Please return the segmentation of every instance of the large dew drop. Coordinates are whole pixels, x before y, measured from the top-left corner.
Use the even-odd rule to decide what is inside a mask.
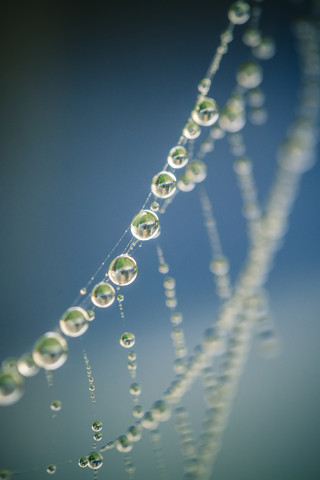
[[[93,304],[101,308],[105,308],[112,305],[115,299],[115,290],[112,285],[109,284],[104,282],[99,282],[101,283],[96,284],[93,289],[90,297]]]
[[[96,470],[100,468],[102,466],[103,462],[103,456],[97,452],[92,452],[92,453],[88,455],[87,459],[89,468]]]
[[[192,112],[192,118],[198,125],[205,126],[209,126],[214,124],[217,120],[219,116],[218,107],[215,101],[208,97],[202,97],[196,104]]]
[[[180,146],[176,146],[171,149],[167,158],[168,163],[171,168],[176,169],[182,168],[187,164],[188,160],[188,156],[187,151],[184,147]]]
[[[65,312],[60,320],[60,327],[63,333],[68,336],[72,337],[76,337],[80,336],[85,333],[88,328],[89,324],[89,316],[86,310],[85,310],[80,307],[71,307]]]
[[[176,189],[176,176],[169,172],[163,171],[153,177],[151,185],[151,190],[154,195],[159,198],[166,198],[170,197],[175,193]]]
[[[6,371],[0,371],[0,406],[4,406],[11,405],[15,403],[22,397],[24,390],[24,382],[22,377],[17,373]]]
[[[237,76],[236,74],[238,84],[243,87],[249,89],[256,88],[262,81],[263,77],[262,70],[259,64],[255,62],[251,61],[247,61],[240,64],[237,71]]]
[[[250,7],[248,3],[243,1],[237,1],[231,5],[228,13],[228,17],[230,21],[234,24],[239,24],[237,25],[244,24],[250,17]]]
[[[128,285],[132,283],[136,279],[138,271],[136,262],[133,258],[126,254],[124,254],[115,258],[111,263],[109,267],[108,273],[109,277],[113,283],[120,286],[124,285]]]
[[[57,369],[62,366],[65,362],[67,358],[68,349],[66,340],[59,334],[54,332],[48,332],[41,337],[36,343],[33,350],[33,359],[36,364],[40,367],[49,370],[53,370]]]
[[[145,241],[149,240],[155,237],[159,229],[159,220],[156,214],[149,210],[141,210],[133,219],[131,223],[131,232],[133,236],[139,240]]]

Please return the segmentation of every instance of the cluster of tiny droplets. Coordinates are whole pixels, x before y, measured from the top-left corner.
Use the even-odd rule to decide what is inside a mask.
[[[190,419],[188,412],[185,407],[179,407],[174,410],[174,426],[179,438],[181,452],[183,457],[185,474],[195,474],[198,470],[198,454],[196,446],[194,439],[194,434],[192,430]]]
[[[216,221],[214,217],[211,203],[207,194],[203,187],[199,192],[202,210],[211,248],[212,258],[209,267],[214,276],[218,294],[221,299],[225,299],[231,297],[231,286],[229,274],[229,263],[227,258],[223,254],[221,243]]]
[[[83,351],[83,356],[86,367],[86,371],[88,379],[89,385],[89,387],[90,397],[94,405],[95,402],[96,404],[95,390],[94,379],[92,375],[92,372],[91,365],[90,365],[88,357],[85,351]]]

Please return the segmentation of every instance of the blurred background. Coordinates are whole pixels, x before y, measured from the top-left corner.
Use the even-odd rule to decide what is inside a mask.
[[[1,316],[0,361],[31,351],[36,338],[56,327],[59,319],[123,233],[149,193],[151,178],[162,168],[170,148],[175,145],[194,102],[197,83],[203,77],[226,24],[226,15],[230,2],[213,1],[190,5],[178,2],[53,2],[29,2],[7,3],[2,14],[0,96],[1,100],[0,213]],[[283,250],[279,252],[267,286],[271,308],[282,343],[282,354],[273,360],[262,359],[254,342],[211,478],[247,480],[317,478],[319,425],[319,270],[319,164],[304,175]],[[126,353],[118,344],[123,327],[117,304],[98,313],[85,336],[69,340],[69,358],[65,365],[54,373],[54,387],[49,389],[43,372],[26,381],[25,394],[16,405],[0,408],[0,467],[21,473],[19,478],[35,480],[46,477],[45,465],[57,464],[56,479],[88,478],[90,472],[75,465],[78,459],[92,450],[91,422],[99,418],[103,423],[103,444],[123,433],[133,423]],[[185,334],[189,351],[201,341],[203,331],[215,320],[220,305],[208,266],[211,256],[197,192],[179,194],[161,220],[162,232],[159,240],[172,276],[176,277],[179,308],[183,313]],[[275,38],[278,55],[263,63],[268,121],[262,128],[248,124],[244,134],[253,165],[261,203],[265,199],[273,176],[276,149],[294,115],[299,83],[298,61],[291,25],[296,15],[308,10],[309,2],[263,1],[262,32]],[[150,241],[135,253],[140,273],[135,283],[123,289],[126,329],[136,334],[137,380],[142,388],[141,404],[147,409],[160,397],[173,379],[172,365],[174,355],[171,343],[169,313],[164,304],[162,277],[158,270],[155,242]],[[236,280],[247,252],[246,225],[241,213],[240,198],[226,142],[220,142],[207,158],[208,174],[206,185],[216,215],[225,254],[230,258],[232,280]],[[243,27],[239,27],[209,93],[223,106],[234,85],[236,65],[250,56],[247,48],[240,43]],[[182,459],[172,421],[161,426],[169,479],[183,478]],[[147,433],[131,452],[139,480],[157,475]],[[199,381],[182,401],[189,409],[195,433],[199,432],[205,406]],[[120,452],[106,452],[100,478],[127,478]],[[97,402],[94,408],[90,398],[82,349],[86,350],[95,380]],[[57,399],[64,404],[54,421],[49,403]]]

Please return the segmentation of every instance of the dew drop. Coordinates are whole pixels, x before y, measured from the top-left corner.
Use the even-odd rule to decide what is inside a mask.
[[[92,426],[92,430],[96,432],[100,432],[102,429],[103,424],[102,423],[102,422],[98,420],[94,422],[93,422]]]
[[[134,417],[139,419],[143,417],[144,413],[144,411],[142,407],[143,406],[137,405],[133,408],[133,415]]]
[[[154,195],[159,198],[169,198],[175,193],[176,189],[176,179],[175,175],[170,172],[162,171],[153,177],[151,185],[151,190]]]
[[[50,474],[54,474],[56,471],[56,466],[52,464],[50,465],[48,465],[46,469],[46,472]]]
[[[10,371],[5,372],[0,370],[0,405],[3,406],[11,405],[15,403],[22,397],[24,390],[24,383],[23,378],[17,373]]]
[[[55,412],[60,411],[62,407],[62,402],[58,400],[56,400],[52,402],[50,406],[50,409]]]
[[[183,135],[188,139],[192,140],[197,138],[200,136],[201,132],[200,126],[195,122],[193,120],[189,120],[186,124],[183,130]]]
[[[86,288],[85,287],[80,289],[80,293],[81,295],[85,295],[87,292]]]
[[[209,126],[214,124],[217,120],[219,116],[218,108],[216,102],[212,99],[208,97],[204,97],[198,101],[195,106],[192,112],[192,118],[198,125],[205,126]]]
[[[230,21],[234,24],[239,24],[237,25],[244,24],[250,17],[250,7],[248,3],[243,1],[237,1],[231,5],[229,10],[228,13],[228,17]]]
[[[78,465],[82,468],[84,468],[88,466],[88,461],[87,457],[81,457],[78,461]]]
[[[150,208],[153,212],[157,212],[159,209],[159,203],[155,201],[151,203]]]
[[[159,272],[163,274],[165,274],[169,272],[169,265],[166,263],[161,263],[159,266]]]
[[[133,383],[132,385],[131,383],[130,389],[130,391],[129,389],[131,395],[134,396],[139,396],[141,393],[141,388],[139,384],[135,383]]]
[[[253,61],[247,61],[240,64],[237,70],[236,78],[239,85],[245,88],[250,89],[258,87],[262,81],[263,77],[262,70],[259,64]]]
[[[117,439],[116,443],[116,447],[118,451],[123,453],[127,453],[131,451],[133,447],[132,443],[126,435],[122,435]]]
[[[95,318],[95,312],[92,310],[88,310],[87,312],[88,316],[88,320],[91,321],[93,321]]]
[[[139,240],[145,241],[152,239],[156,234],[159,228],[159,220],[156,214],[150,210],[141,210],[133,219],[131,223],[131,232],[133,236]]]
[[[91,452],[93,453],[89,454],[87,458],[88,462],[88,467],[91,469],[97,470],[97,469],[101,468],[101,467],[103,463],[103,456],[97,452]]]
[[[171,168],[176,169],[182,168],[187,164],[188,160],[188,156],[187,151],[184,147],[180,146],[176,146],[171,149],[167,158],[168,163]]]
[[[101,308],[105,308],[112,305],[115,299],[115,290],[113,286],[108,283],[103,282],[99,282],[101,283],[96,284],[93,289],[90,297],[93,304]]]
[[[126,332],[122,334],[120,338],[120,345],[125,348],[131,348],[135,343],[135,335],[129,332]]]
[[[183,173],[179,178],[177,182],[177,185],[180,191],[187,192],[191,191],[194,189],[195,185],[191,180],[187,173]]]
[[[138,271],[136,262],[133,258],[128,255],[124,254],[115,258],[111,263],[108,271],[109,277],[114,284],[119,285],[128,285],[132,283],[136,279]]]
[[[195,161],[190,162],[186,170],[186,174],[191,181],[195,183],[199,183],[203,181],[206,178],[207,174],[207,170],[206,166],[203,161],[197,160],[193,160]]]
[[[30,377],[35,375],[39,372],[39,368],[35,363],[33,359],[31,354],[25,354],[18,360],[17,367],[20,374],[26,377]]]
[[[102,433],[100,432],[96,432],[98,433],[95,433],[93,437],[95,439],[93,440],[100,441],[101,441],[102,437]]]
[[[33,359],[36,364],[40,367],[49,370],[54,370],[60,368],[65,362],[67,358],[68,349],[66,340],[59,334],[54,332],[48,332],[38,339],[34,347],[33,352]]]

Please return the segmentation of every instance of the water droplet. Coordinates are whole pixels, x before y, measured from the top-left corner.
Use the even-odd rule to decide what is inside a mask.
[[[177,185],[180,191],[187,192],[191,191],[194,189],[195,185],[191,180],[186,173],[183,173],[179,178],[177,182]]]
[[[230,6],[228,13],[228,17],[231,22],[238,25],[243,24],[250,18],[250,8],[249,4],[243,1],[237,1]]]
[[[111,263],[109,267],[108,274],[109,272],[109,277],[114,284],[119,285],[128,285],[132,283],[136,279],[138,271],[136,262],[133,258],[128,255],[124,254],[115,258]]]
[[[257,108],[252,108],[249,112],[249,119],[252,124],[257,125],[261,125],[265,124],[268,118],[268,114],[266,109],[263,107],[255,107]]]
[[[3,372],[5,371],[0,371],[0,405],[11,405],[15,403],[22,397],[24,389],[24,383],[23,378],[19,374],[12,371]]]
[[[203,181],[206,178],[207,174],[207,168],[203,161],[198,160],[194,160],[188,164],[188,166],[186,170],[186,175],[189,177],[191,181],[195,183],[199,183]]]
[[[132,361],[128,362],[128,369],[131,371],[135,371],[137,369],[137,365],[136,361]]]
[[[165,301],[166,306],[169,308],[174,308],[176,307],[178,302],[177,303],[177,298],[173,297],[171,298],[167,298]]]
[[[170,172],[162,171],[153,177],[151,185],[151,190],[154,195],[159,198],[167,198],[171,196],[175,193],[176,189],[176,179],[175,175]]]
[[[96,284],[93,289],[90,297],[93,304],[101,308],[105,308],[112,305],[115,299],[115,290],[113,286],[108,283],[103,282],[99,282],[101,283]]]
[[[52,464],[50,465],[48,465],[46,469],[46,472],[50,474],[54,474],[56,471],[56,466]]]
[[[159,203],[155,201],[151,203],[150,208],[153,212],[157,212],[159,209]]]
[[[123,302],[124,299],[124,295],[120,294],[118,294],[117,299],[119,303]]]
[[[159,228],[159,220],[156,214],[150,210],[141,210],[133,219],[131,223],[131,232],[133,236],[139,240],[145,241],[152,239],[156,234]]]
[[[139,441],[141,438],[141,432],[139,428],[136,427],[138,426],[133,426],[129,427],[127,432],[127,436],[130,441],[135,442]]]
[[[200,136],[201,132],[200,126],[192,120],[189,120],[186,124],[182,132],[185,137],[192,140],[197,138]]]
[[[52,402],[50,406],[51,410],[56,412],[61,410],[62,406],[62,402],[58,400],[56,400]]]
[[[94,422],[93,422],[92,426],[92,430],[96,432],[100,432],[102,429],[103,424],[102,423],[102,422],[98,420]]]
[[[152,411],[152,415],[155,420],[162,422],[162,421],[166,421],[170,418],[171,414],[171,412],[167,404],[162,400],[158,400],[153,404]]]
[[[229,269],[229,263],[226,257],[220,256],[222,257],[217,257],[213,259],[210,263],[210,271],[216,275],[225,275],[228,273]]]
[[[234,169],[236,172],[237,173],[241,175],[249,175],[252,169],[252,165],[250,160],[248,157],[242,156],[244,157],[240,157],[234,161]]]
[[[188,156],[187,151],[184,147],[180,146],[176,146],[171,149],[167,158],[168,163],[171,168],[176,169],[182,168],[187,164],[188,160]]]
[[[9,357],[2,362],[1,367],[4,372],[10,372],[17,373],[18,371],[18,361],[17,359],[13,357]]]
[[[172,277],[166,277],[163,283],[163,284],[166,289],[174,289],[176,285],[176,282],[174,278]]]
[[[237,132],[241,130],[244,126],[246,121],[245,116],[244,110],[235,104],[227,103],[221,111],[219,120],[219,124],[222,129],[228,132]]]
[[[66,340],[62,336],[57,333],[53,332],[48,332],[38,339],[34,347],[33,352],[33,359],[36,364],[40,367],[49,370],[54,370],[60,368],[65,362],[67,358],[68,349]]]
[[[252,48],[252,52],[255,57],[261,60],[267,60],[271,58],[275,55],[276,50],[276,46],[274,41],[272,37],[266,36],[262,36],[260,42],[256,47]]]
[[[102,466],[103,462],[103,457],[100,453],[96,452],[91,452],[93,453],[89,454],[87,458],[88,462],[88,467],[95,470],[99,469]]]
[[[146,411],[144,415],[141,422],[144,428],[151,430],[152,430],[156,429],[158,425],[158,421],[155,419],[150,411]]]
[[[140,385],[136,384],[138,383],[133,383],[132,385],[131,383],[130,390],[130,394],[133,396],[139,396],[141,393],[141,389]]]
[[[217,124],[218,125],[214,125],[210,130],[210,134],[211,138],[216,139],[220,139],[224,138],[225,134],[225,131]]]
[[[208,78],[204,78],[199,82],[198,86],[198,90],[201,94],[206,95],[208,92],[211,86],[211,80]]]
[[[257,28],[253,27],[249,27],[244,31],[242,39],[244,44],[250,47],[255,47],[259,44],[261,40],[261,36],[260,32]]]
[[[135,360],[136,360],[136,353],[132,351],[128,353],[128,359],[132,361]]]
[[[100,441],[101,441],[102,437],[102,433],[100,432],[96,432],[98,433],[95,433],[93,437],[95,439],[93,440]]]
[[[178,325],[182,322],[183,318],[181,313],[179,312],[175,312],[173,313],[172,313],[170,318],[173,325]]]
[[[163,274],[165,274],[169,272],[169,265],[166,263],[161,263],[159,266],[159,272]]]
[[[195,106],[192,112],[192,118],[198,125],[207,126],[213,125],[217,120],[219,116],[218,108],[216,102],[212,99],[208,97],[204,97],[198,101]]]
[[[144,411],[142,407],[143,406],[137,405],[133,408],[133,415],[134,417],[139,419],[143,417],[144,413]]]
[[[131,451],[133,447],[132,443],[126,435],[122,435],[117,439],[116,443],[116,447],[119,452],[126,453]]]
[[[85,295],[87,292],[86,288],[85,287],[80,289],[80,293],[81,295]]]
[[[125,348],[131,348],[135,343],[135,335],[129,332],[126,332],[122,334],[120,338],[120,345]]]
[[[18,360],[17,367],[20,374],[26,377],[30,377],[35,375],[39,372],[39,368],[35,363],[33,359],[31,354],[25,354]]]
[[[88,459],[85,457],[81,457],[78,461],[78,465],[82,468],[84,468],[88,466]]]
[[[259,64],[253,61],[247,61],[240,64],[237,70],[236,78],[239,85],[243,87],[248,89],[255,88],[262,82],[263,77],[262,70]]]
[[[80,307],[71,307],[65,312],[60,320],[60,327],[63,333],[68,336],[72,337],[76,337],[80,336],[85,333],[88,328],[89,324],[89,317],[87,311]]]
[[[92,383],[89,387],[89,391],[91,391],[91,392],[95,391],[95,387]]]
[[[95,318],[95,312],[92,310],[88,310],[87,312],[88,316],[88,320],[91,321],[93,321]]]
[[[8,470],[1,470],[0,473],[0,479],[3,480],[10,480],[12,476],[12,472]]]

